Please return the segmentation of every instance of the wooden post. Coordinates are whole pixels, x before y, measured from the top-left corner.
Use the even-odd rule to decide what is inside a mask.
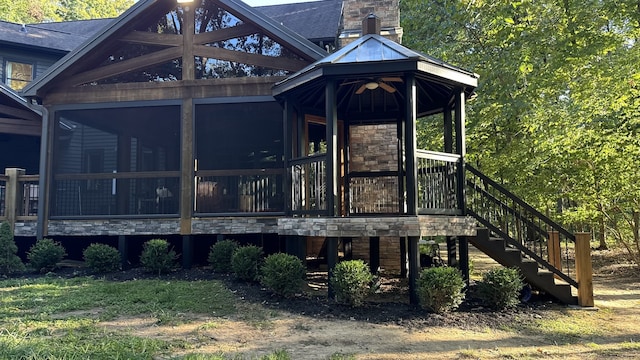
[[[128,269],[129,264],[128,259],[128,245],[126,236],[122,235],[118,235],[118,248],[120,255],[121,266],[122,270],[124,270]]]
[[[10,226],[12,233],[14,232],[16,219],[21,201],[22,193],[20,189],[20,183],[18,179],[19,176],[25,175],[25,170],[16,168],[5,168],[5,175],[9,177],[6,184],[5,203],[5,215]]]
[[[562,270],[561,254],[561,250],[559,237],[559,233],[556,231],[548,231],[548,242],[547,246],[548,248],[548,260],[550,264],[560,270]]]
[[[333,299],[335,296],[335,292],[329,280],[333,273],[333,271],[337,263],[338,257],[338,246],[339,238],[335,237],[326,237],[327,262],[328,272],[327,271],[328,294],[329,299]]]
[[[380,237],[370,237],[369,240],[370,268],[371,273],[377,274],[380,266]]]
[[[191,269],[193,261],[194,245],[194,241],[191,235],[182,235],[182,265],[184,269]]]
[[[590,250],[590,245],[591,233],[575,233],[575,249],[576,279],[578,283],[578,305],[585,307],[593,307],[594,305],[592,274],[592,264]]]
[[[420,275],[419,248],[418,241],[419,243],[419,237],[413,236],[409,236],[408,239],[409,269],[409,279],[410,301],[411,304],[419,304],[419,299],[417,285],[418,279]]]

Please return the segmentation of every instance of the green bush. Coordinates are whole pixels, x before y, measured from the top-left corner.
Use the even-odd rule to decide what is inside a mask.
[[[231,260],[231,267],[237,279],[245,281],[254,281],[258,280],[258,271],[262,261],[263,252],[261,247],[251,245],[237,248],[233,253]]]
[[[9,275],[26,270],[21,258],[17,254],[18,249],[13,236],[10,225],[7,222],[3,222],[0,226],[0,275]]]
[[[278,253],[270,255],[266,258],[261,268],[261,284],[279,296],[287,297],[300,292],[304,283],[306,275],[306,270],[301,260],[296,256],[284,253]]]
[[[120,269],[120,253],[115,247],[104,244],[96,243],[91,243],[83,252],[83,257],[86,264],[91,270],[97,273],[103,273],[116,271]]]
[[[336,301],[354,307],[361,306],[366,298],[371,292],[371,285],[373,280],[373,276],[370,271],[369,267],[363,260],[350,260],[338,263],[333,270],[329,280],[336,296]]]
[[[418,281],[417,288],[420,304],[424,308],[437,313],[441,313],[457,309],[462,302],[465,296],[464,290],[465,284],[461,274],[456,268],[450,267],[436,267],[425,269],[421,271]]]
[[[210,247],[208,258],[208,262],[212,267],[213,271],[224,273],[228,273],[232,271],[231,260],[234,252],[238,247],[238,243],[233,240],[226,239],[228,240],[222,240],[217,242]]]
[[[29,266],[35,270],[43,273],[55,270],[57,268],[57,264],[66,256],[66,252],[64,248],[60,243],[56,242],[51,239],[44,238],[37,241],[30,249],[27,253],[27,257],[29,261]]]
[[[489,270],[484,273],[481,281],[477,283],[477,289],[479,298],[489,306],[499,310],[515,306],[519,303],[519,296],[524,284],[520,271],[516,268],[506,268],[502,267]]]
[[[142,253],[140,257],[141,264],[150,272],[156,272],[159,274],[170,271],[175,265],[177,256],[174,250],[170,249],[169,244],[165,239],[153,239],[144,243]]]

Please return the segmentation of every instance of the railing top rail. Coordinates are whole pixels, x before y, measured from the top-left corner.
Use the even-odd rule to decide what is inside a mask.
[[[511,192],[479,171],[469,164],[466,164],[466,169],[484,181],[504,194],[509,198],[537,217],[552,228],[565,236],[570,240],[575,241],[575,235],[570,232],[557,223],[546,216],[531,206]]]
[[[310,163],[324,160],[326,158],[326,154],[324,153],[319,153],[321,154],[316,154],[292,159],[289,161],[289,165],[297,165]]]
[[[262,169],[241,169],[219,170],[199,170],[195,172],[196,176],[204,177],[209,176],[245,176],[268,175],[281,175],[285,173],[285,168],[264,168]]]
[[[75,180],[98,179],[125,179],[148,178],[171,177],[180,177],[181,173],[180,171],[149,171],[145,172],[128,172],[106,173],[85,173],[63,174],[54,175],[54,179],[59,180]]]
[[[18,177],[18,181],[23,182],[28,182],[39,181],[39,175],[21,175],[19,176]]]
[[[10,177],[3,174],[1,175],[0,176],[0,181],[8,181],[9,178]]]
[[[461,157],[459,154],[454,154],[438,152],[431,151],[425,150],[416,150],[416,156],[419,158],[444,161],[447,162],[456,162],[460,161]]]

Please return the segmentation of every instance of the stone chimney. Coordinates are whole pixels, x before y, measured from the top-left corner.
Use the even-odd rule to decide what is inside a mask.
[[[339,46],[342,47],[356,39],[362,36],[365,24],[369,15],[373,14],[380,20],[380,29],[379,34],[401,44],[403,30],[400,26],[400,19],[399,0],[343,0],[343,7],[342,27],[339,39]]]

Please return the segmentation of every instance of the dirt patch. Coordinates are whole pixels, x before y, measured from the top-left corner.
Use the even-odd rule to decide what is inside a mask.
[[[224,319],[190,314],[188,323],[178,325],[158,325],[157,318],[120,318],[99,324],[111,330],[124,331],[140,336],[183,341],[187,346],[183,353],[224,354],[230,357],[253,358],[284,349],[295,359],[327,359],[335,354],[353,355],[358,359],[509,359],[532,358],[567,359],[628,359],[640,357],[640,280],[637,267],[620,261],[619,253],[608,251],[595,251],[593,255],[595,299],[599,311],[580,310],[557,304],[541,296],[512,310],[496,312],[484,307],[471,295],[458,311],[441,315],[429,313],[408,303],[408,281],[401,279],[384,279],[380,292],[372,296],[362,308],[353,308],[337,304],[326,297],[326,272],[309,273],[309,287],[301,294],[289,299],[278,298],[259,286],[236,281],[231,276],[214,274],[208,267],[180,270],[160,276],[164,279],[187,280],[221,280],[236,294],[238,314]],[[138,268],[110,275],[107,280],[124,281],[147,278],[156,278]],[[471,255],[476,272],[496,265],[483,255],[472,251]]]

